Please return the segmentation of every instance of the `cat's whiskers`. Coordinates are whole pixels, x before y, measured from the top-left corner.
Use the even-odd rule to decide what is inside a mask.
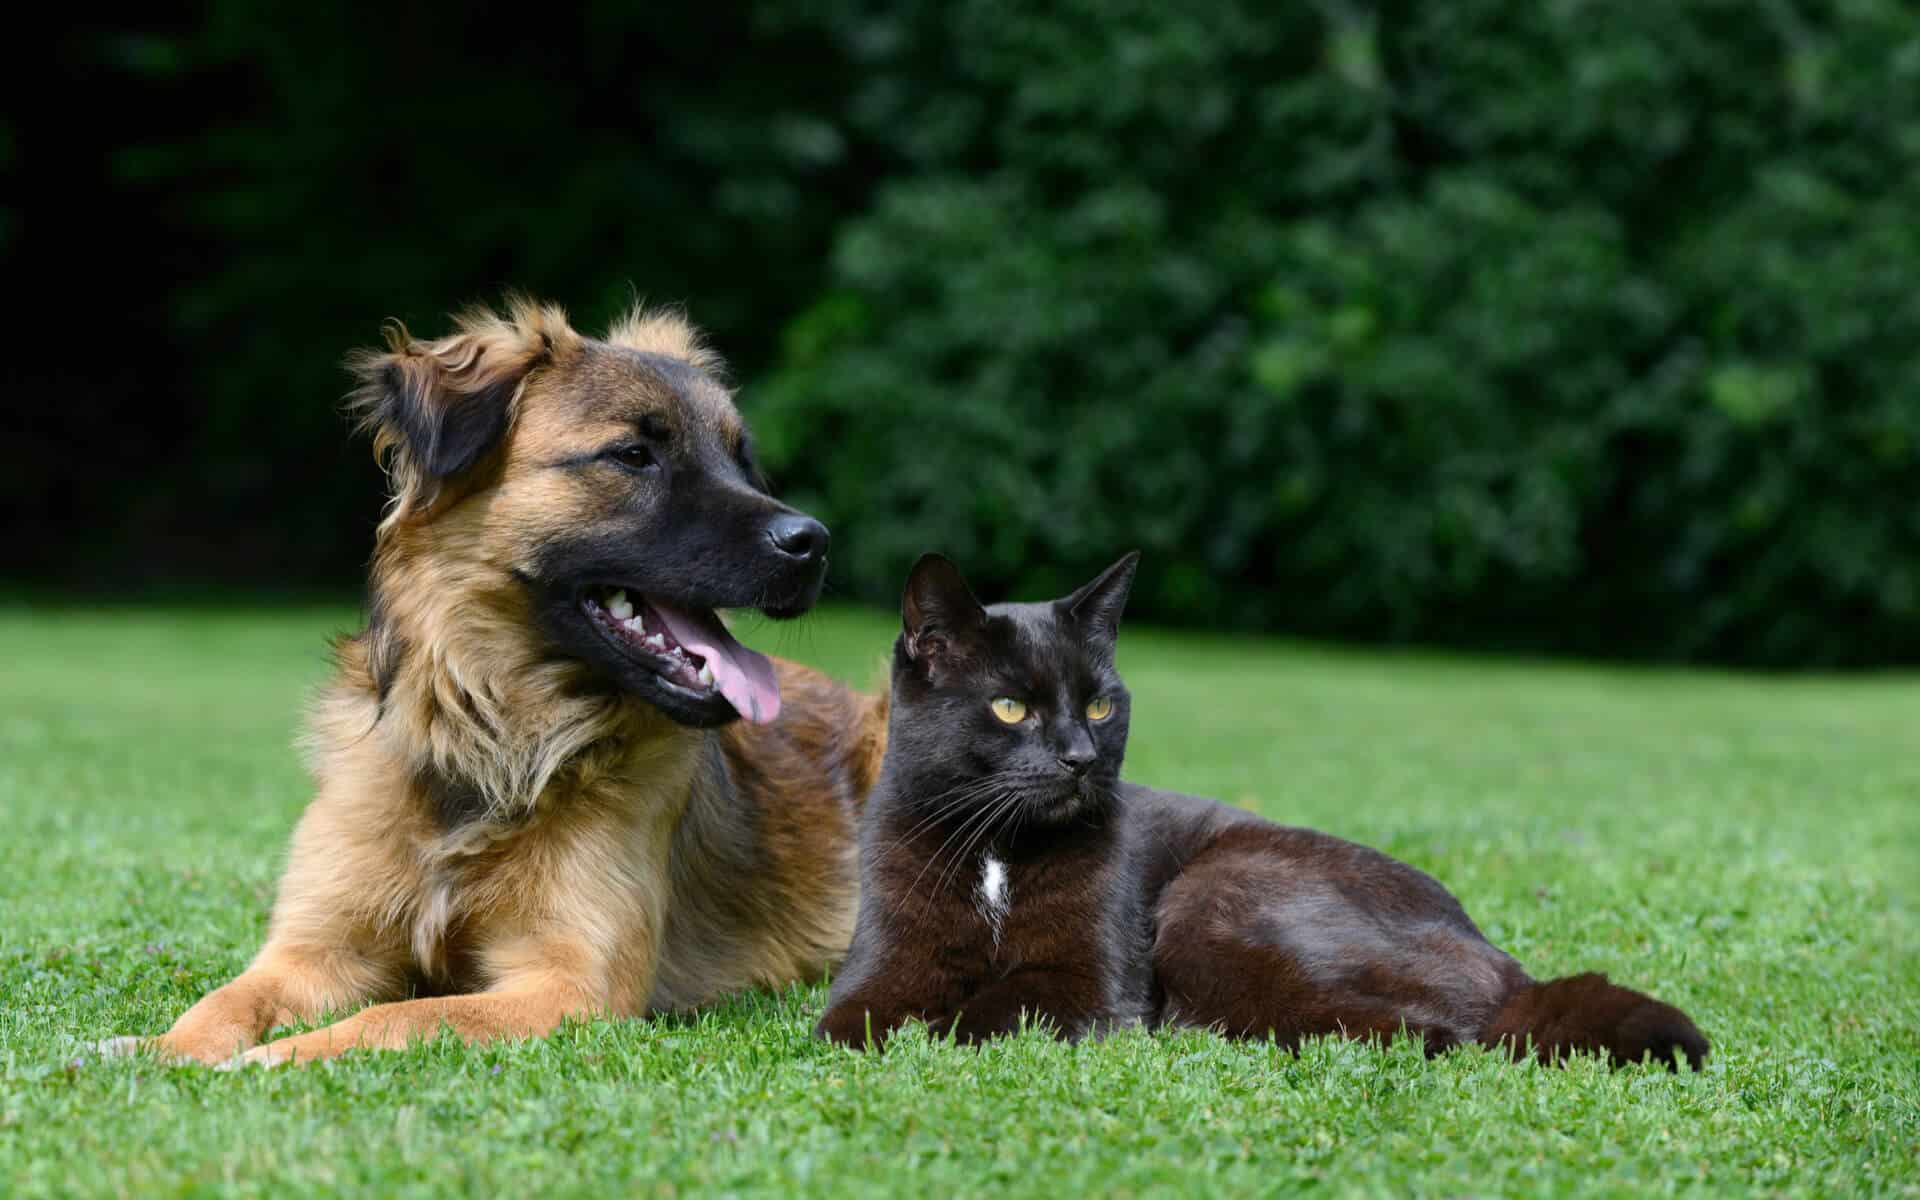
[[[871,861],[877,863],[882,862],[925,829],[946,817],[981,799],[997,789],[1016,774],[1012,770],[1002,770],[977,779],[968,780],[930,798],[921,804],[938,804],[937,808],[927,814],[911,828],[890,843],[873,854]]]
[[[1007,817],[1019,815],[1025,809],[1023,792],[1014,789],[989,810],[988,820],[982,822],[954,856],[948,867],[943,870],[927,897],[928,903],[943,890],[950,876],[954,876],[969,859],[974,849],[985,844],[995,833]]]
[[[1009,818],[1017,818],[1028,807],[1021,803],[1025,797],[1016,792],[999,805],[969,840],[954,856],[947,869],[935,883],[932,895],[937,895],[947,884],[947,874],[957,874],[973,855],[973,851],[985,851],[985,847],[991,844],[1000,830],[1005,828]]]
[[[982,803],[980,807],[960,822],[928,859],[906,890],[907,897],[911,897],[919,882],[947,849],[978,823],[984,826],[985,821],[998,807],[1018,794],[1009,790],[999,789],[996,795]],[[928,895],[929,902],[939,889],[937,885]]]
[[[928,869],[938,864],[949,848],[959,844],[927,893],[922,915],[930,908],[932,900],[941,893],[951,875],[965,863],[975,845],[991,834],[1000,818],[1010,811],[1020,807],[1025,793],[1017,787],[1003,787],[957,827],[929,859],[908,889],[910,896]]]

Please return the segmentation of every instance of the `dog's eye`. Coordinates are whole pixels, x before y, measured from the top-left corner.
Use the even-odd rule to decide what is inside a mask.
[[[658,466],[659,461],[654,449],[643,443],[632,443],[613,448],[607,454],[623,466],[635,471],[644,470]]]

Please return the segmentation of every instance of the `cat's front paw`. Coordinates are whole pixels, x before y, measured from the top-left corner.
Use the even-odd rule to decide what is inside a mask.
[[[1013,1031],[1001,1029],[983,1029],[962,1021],[942,1033],[950,1033],[952,1041],[957,1045],[978,1048],[995,1039],[1012,1035]]]
[[[1023,1017],[1022,1010],[995,1011],[987,1007],[978,1007],[973,1010],[963,1010],[952,1017],[929,1023],[929,1037],[949,1038],[957,1044],[976,1048],[994,1039],[1013,1036],[1019,1032]]]
[[[815,1026],[813,1036],[856,1051],[883,1049],[889,1030],[884,1023],[876,1020],[867,1009],[842,1006],[828,1011]]]

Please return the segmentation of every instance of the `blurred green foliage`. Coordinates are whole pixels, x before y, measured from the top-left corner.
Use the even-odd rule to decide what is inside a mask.
[[[945,547],[997,592],[1057,590],[1131,544],[1148,551],[1136,611],[1152,616],[1311,632],[1785,664],[1914,658],[1920,644],[1920,24],[1912,5],[1690,1],[1650,5],[1479,0],[1280,6],[1212,0],[1203,4],[910,5],[864,62],[854,113],[913,164],[837,235],[829,291],[792,325],[758,427],[795,497],[829,521],[856,590],[884,595],[916,549]]]
[[[1061,590],[1133,545],[1148,552],[1133,612],[1162,620],[1353,637],[1787,665],[1920,661],[1920,11],[1902,0],[1261,2],[1105,0],[586,7],[580,19],[476,8],[458,20],[356,5],[272,11],[220,0],[190,30],[118,42],[120,70],[201,98],[194,127],[116,151],[117,174],[201,254],[166,297],[195,408],[169,478],[144,477],[145,493],[259,520],[262,547],[297,544],[307,566],[358,560],[371,517],[369,477],[340,469],[331,362],[390,312],[430,330],[448,306],[513,284],[570,301],[589,325],[630,298],[685,299],[734,361],[775,481],[833,527],[840,593],[890,600],[914,554],[944,549],[991,595]]]

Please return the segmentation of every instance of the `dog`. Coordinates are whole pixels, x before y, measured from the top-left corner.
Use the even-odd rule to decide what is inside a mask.
[[[466,1041],[544,1036],[566,1020],[687,1010],[738,989],[818,979],[846,953],[857,905],[856,818],[885,752],[886,703],[795,664],[763,658],[733,640],[714,610],[753,608],[777,620],[801,615],[817,601],[827,565],[828,530],[769,495],[718,360],[681,315],[635,309],[599,340],[574,331],[561,309],[514,296],[501,308],[465,312],[447,337],[422,342],[392,323],[384,347],[348,359],[358,385],[350,400],[389,475],[390,505],[376,533],[365,630],[336,644],[334,670],[310,714],[306,744],[317,791],[295,831],[264,946],[240,976],[205,996],[156,1040],[116,1039],[106,1047],[215,1064],[312,1062],[356,1049],[399,1048],[447,1028]],[[336,1024],[262,1043],[274,1027],[355,1009]]]

